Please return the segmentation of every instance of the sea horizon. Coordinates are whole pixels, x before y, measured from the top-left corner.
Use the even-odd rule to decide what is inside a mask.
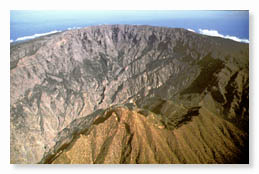
[[[229,39],[240,42],[249,43],[249,11],[36,11],[10,10],[10,43],[14,42],[27,40],[55,33],[73,29],[78,29],[91,26],[121,24],[134,25],[144,25],[174,28],[182,28],[201,34],[220,37]]]

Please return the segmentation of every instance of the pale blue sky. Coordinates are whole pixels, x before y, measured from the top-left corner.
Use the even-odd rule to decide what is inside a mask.
[[[11,40],[15,40],[20,37],[33,35],[39,33],[49,32],[55,30],[65,30],[68,28],[79,27],[83,27],[91,25],[108,24],[133,24],[146,25],[161,26],[181,28],[189,28],[197,31],[201,29],[217,30],[220,34],[235,36],[248,39],[249,37],[249,11],[160,11],[162,10],[156,11],[152,10],[148,11],[70,11],[62,10],[60,11],[10,11],[11,36]]]

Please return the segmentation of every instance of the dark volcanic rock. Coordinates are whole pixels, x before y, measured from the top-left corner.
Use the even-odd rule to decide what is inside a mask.
[[[244,132],[248,133],[248,117],[249,65],[248,44],[240,43],[225,39],[201,35],[181,29],[174,29],[158,27],[119,25],[103,25],[105,26],[88,27],[83,29],[67,31],[57,34],[18,44],[11,44],[11,152],[11,163],[39,163],[47,153],[53,153],[61,149],[58,145],[73,134],[78,134],[88,127],[77,129],[73,121],[84,117],[82,125],[91,125],[91,116],[85,120],[86,116],[99,109],[105,109],[114,104],[136,103],[140,107],[155,107],[157,100],[153,100],[154,96],[163,100],[172,100],[187,108],[202,107],[230,122]],[[181,119],[177,120],[174,125],[181,125]],[[64,139],[60,140],[61,132]],[[65,130],[70,130],[65,134]]]

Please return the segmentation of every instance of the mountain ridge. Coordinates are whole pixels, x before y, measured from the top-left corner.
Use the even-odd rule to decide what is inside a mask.
[[[21,43],[11,44],[11,68],[10,72],[11,80],[11,163],[38,163],[46,153],[56,145],[55,137],[76,119],[86,116],[99,109],[104,109],[116,104],[136,103],[139,108],[147,107],[146,103],[151,100],[150,107],[155,104],[157,100],[152,101],[153,96],[166,101],[170,100],[189,108],[202,107],[230,122],[242,130],[248,133],[249,113],[248,99],[249,85],[249,44],[240,43],[230,40],[202,35],[185,30],[159,27],[120,25],[107,25],[88,27],[77,30],[71,30]]]
[[[83,132],[72,133],[72,137],[66,135],[60,134],[56,145],[43,159],[40,163],[67,164],[84,164],[82,163],[95,164],[101,163],[108,164],[131,164],[160,163],[164,164],[177,163],[187,164],[202,163],[248,163],[248,159],[246,156],[247,148],[246,140],[247,134],[237,128],[231,123],[211,113],[204,108],[194,108],[186,112],[189,116],[182,116],[183,122],[179,123],[172,127],[172,125],[165,122],[165,119],[169,116],[159,115],[151,111],[141,109],[134,106],[115,106],[101,112],[98,112],[91,122],[90,126],[82,125],[82,121],[75,120],[74,125],[69,127],[68,130],[77,127]],[[163,107],[171,110],[172,105],[176,112],[183,108],[174,104],[170,101],[166,101]],[[89,119],[89,117],[85,117],[81,119]],[[68,132],[74,132],[70,130]]]

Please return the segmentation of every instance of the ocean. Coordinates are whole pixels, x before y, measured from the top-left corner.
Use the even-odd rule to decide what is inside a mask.
[[[222,37],[240,42],[244,42],[249,43],[249,11],[63,11],[47,11],[15,10],[10,10],[10,42],[22,41],[53,33],[71,29],[81,28],[93,25],[112,24],[122,24],[143,25],[160,26],[176,28],[184,28],[199,33],[214,36]]]

